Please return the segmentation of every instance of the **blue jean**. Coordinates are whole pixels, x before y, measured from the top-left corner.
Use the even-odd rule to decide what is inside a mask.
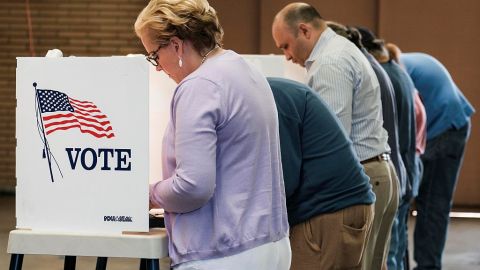
[[[418,195],[416,199],[416,205],[418,213],[414,235],[414,258],[417,264],[416,270],[436,269],[440,270],[442,265],[441,262],[446,239],[449,220],[449,214],[451,209],[453,196],[457,181],[459,172],[463,159],[465,145],[470,133],[470,122],[460,129],[451,129],[432,139],[427,141],[426,151],[422,157],[424,168],[423,176]]]
[[[401,199],[398,209],[397,214],[394,221],[392,228],[391,234],[390,245],[387,262],[388,270],[404,270],[404,265],[405,253],[407,249],[408,240],[407,225],[407,220],[410,207],[410,200]]]
[[[412,182],[411,194],[407,194],[400,201],[396,217],[392,226],[390,246],[387,262],[388,270],[405,270],[407,266],[405,264],[407,248],[408,248],[408,220],[412,199],[418,195],[419,184],[423,174],[423,164],[419,155],[416,155],[415,163],[418,171],[417,178]]]

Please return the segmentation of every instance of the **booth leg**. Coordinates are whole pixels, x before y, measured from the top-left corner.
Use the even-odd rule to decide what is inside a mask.
[[[76,262],[76,256],[65,256],[64,265],[64,270],[75,270]]]
[[[148,259],[147,262],[147,270],[159,270],[159,259]]]
[[[21,254],[12,254],[11,257],[10,265],[9,270],[20,270],[22,269],[23,257],[25,255]]]
[[[147,270],[147,259],[143,259],[143,257],[140,261],[140,263],[139,270]]]
[[[108,258],[106,257],[98,257],[97,260],[96,266],[96,270],[106,270],[107,262],[108,262]]]

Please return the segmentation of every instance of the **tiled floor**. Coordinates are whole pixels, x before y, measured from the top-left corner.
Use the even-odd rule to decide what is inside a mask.
[[[444,256],[444,270],[480,270],[480,219],[452,219],[449,229],[449,233]],[[0,195],[0,270],[8,269],[10,260],[10,256],[6,252],[9,231],[13,229],[15,225],[15,200],[13,196]],[[29,255],[25,255],[23,263],[23,269],[28,270],[58,270],[63,269],[63,257],[59,256]],[[135,259],[131,259],[109,258],[107,269],[116,270],[138,269],[139,264],[139,260]],[[96,258],[90,257],[77,257],[77,269],[81,270],[86,269],[95,269]],[[168,260],[161,262],[161,270],[168,269]],[[413,226],[414,218],[409,226]]]

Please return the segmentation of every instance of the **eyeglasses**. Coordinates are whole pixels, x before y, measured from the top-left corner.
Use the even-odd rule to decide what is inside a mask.
[[[147,57],[146,55],[146,60],[152,64],[152,65],[156,67],[159,65],[158,62],[159,55],[158,57],[158,52],[162,47],[166,47],[164,45],[160,45],[156,50],[149,53]]]

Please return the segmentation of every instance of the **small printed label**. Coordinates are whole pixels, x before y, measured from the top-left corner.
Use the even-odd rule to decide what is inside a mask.
[[[131,216],[104,216],[104,221],[107,222],[133,222],[133,220]]]

